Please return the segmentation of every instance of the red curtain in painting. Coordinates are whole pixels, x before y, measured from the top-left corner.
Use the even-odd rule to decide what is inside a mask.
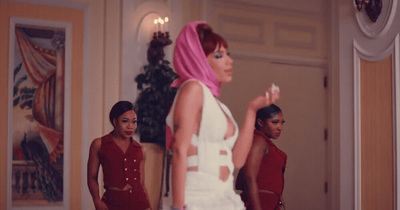
[[[56,86],[57,81],[63,84],[62,80],[63,76],[64,58],[57,51],[46,49],[35,44],[28,39],[25,34],[18,29],[16,29],[16,37],[21,57],[29,78],[37,87],[32,108],[33,117],[35,120],[42,139],[50,155],[50,163],[54,163],[63,151],[63,131],[62,124],[56,122],[59,121],[63,121],[63,115],[59,116],[62,110],[56,110],[64,108],[59,106],[58,105],[63,99],[63,97],[57,98],[60,94],[57,93]],[[62,72],[61,79],[57,72]],[[61,100],[58,103],[57,100]]]

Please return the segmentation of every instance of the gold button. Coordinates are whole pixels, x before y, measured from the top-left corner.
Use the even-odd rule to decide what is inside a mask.
[[[127,181],[130,179],[126,178],[126,182]]]
[[[134,159],[134,162],[136,162],[136,159]]]
[[[127,168],[125,168],[125,171],[127,171]]]
[[[124,157],[124,161],[127,161],[126,157],[125,159]]]
[[[132,190],[129,190],[129,193],[132,193]]]
[[[137,178],[134,178],[134,180],[137,180]]]
[[[137,171],[137,169],[134,169],[134,171]]]

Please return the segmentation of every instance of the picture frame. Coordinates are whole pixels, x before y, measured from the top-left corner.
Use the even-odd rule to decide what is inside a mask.
[[[9,63],[8,104],[7,175],[7,209],[69,209],[70,185],[70,149],[71,77],[71,50],[72,28],[70,23],[66,22],[17,17],[10,17]]]

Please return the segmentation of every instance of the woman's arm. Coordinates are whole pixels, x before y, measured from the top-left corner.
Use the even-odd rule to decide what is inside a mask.
[[[100,163],[99,152],[101,144],[101,139],[97,137],[91,144],[89,152],[89,157],[87,165],[87,181],[88,187],[92,197],[96,210],[103,209],[108,209],[104,202],[101,201],[99,194],[98,175]]]
[[[259,196],[257,181],[257,178],[259,171],[262,159],[268,150],[268,146],[264,138],[258,135],[255,135],[251,148],[244,167],[245,174],[248,192],[247,193],[249,196],[251,204],[253,210],[262,210]]]
[[[139,167],[141,180],[140,181],[141,185],[142,185],[146,196],[148,201],[150,201],[148,195],[149,197],[147,190],[147,188],[145,186],[145,164],[146,158],[145,149],[146,148],[142,147],[142,151],[143,157]],[[147,209],[147,210],[151,209],[151,206]]]
[[[141,177],[140,183],[143,185],[141,186],[145,186],[145,162],[146,158],[145,154],[145,150],[142,146],[142,151],[143,157],[139,167],[140,173],[140,179]]]
[[[174,113],[174,140],[172,148],[173,149],[172,162],[172,184],[173,206],[180,207],[184,205],[184,192],[186,179],[187,165],[187,159],[192,137],[193,135],[198,133],[201,117],[203,98],[202,87],[197,81],[190,81],[181,87],[175,106]]]
[[[249,102],[245,117],[242,125],[240,131],[238,138],[232,152],[232,157],[235,168],[241,168],[245,162],[250,149],[253,136],[254,127],[256,119],[256,112],[261,108],[269,105],[273,103],[279,99],[279,91],[272,91],[269,89],[267,90],[269,97],[264,94],[257,97]]]

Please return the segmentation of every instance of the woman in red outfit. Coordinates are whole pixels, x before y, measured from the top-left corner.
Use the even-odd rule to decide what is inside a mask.
[[[244,167],[240,170],[237,178],[236,187],[238,190],[242,190],[241,197],[246,206],[246,209],[257,210],[272,210],[284,208],[282,201],[282,195],[284,184],[284,174],[286,166],[286,161],[287,157],[285,153],[276,147],[270,139],[276,139],[280,136],[284,122],[285,122],[281,109],[277,106],[273,104],[257,111],[254,135],[252,146]]]
[[[114,128],[110,133],[100,138],[95,139],[92,143],[90,147],[88,163],[88,172],[87,177],[88,187],[93,199],[96,210],[110,209],[127,210],[136,210],[151,209],[144,184],[144,151],[140,144],[133,140],[132,136],[137,127],[137,118],[133,103],[126,101],[119,101],[112,108],[109,115],[110,121]],[[98,175],[100,165],[102,165],[103,173],[103,179],[105,192],[100,200],[99,194]]]

